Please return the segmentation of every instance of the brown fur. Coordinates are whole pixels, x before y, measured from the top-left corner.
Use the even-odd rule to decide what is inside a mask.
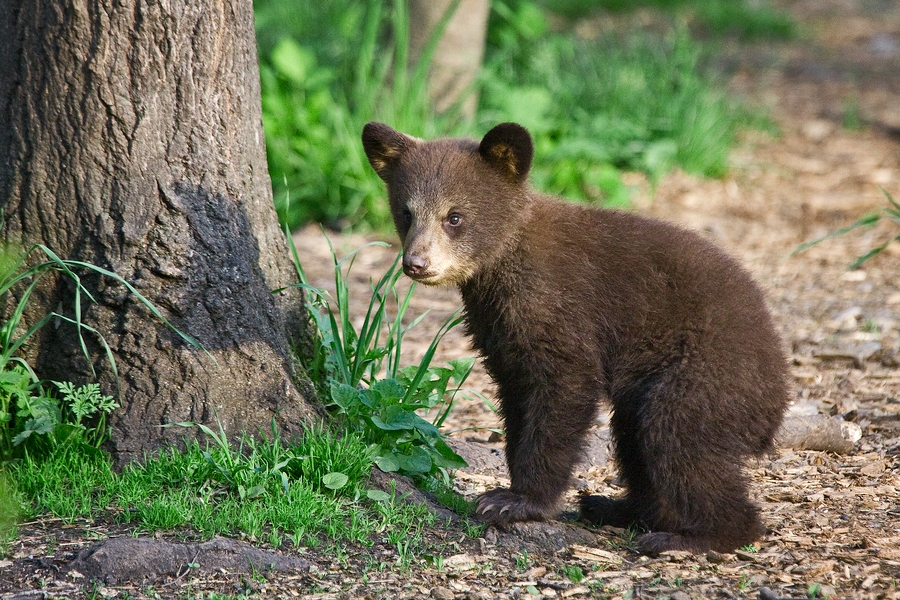
[[[742,465],[746,457],[768,452],[787,403],[786,362],[760,290],[732,258],[696,234],[659,221],[624,212],[598,210],[559,201],[531,190],[525,182],[532,158],[531,138],[524,128],[507,122],[492,129],[481,142],[447,139],[425,142],[403,135],[383,124],[371,123],[364,128],[363,143],[370,162],[385,182],[397,229],[404,245],[404,272],[423,283],[459,285],[465,306],[465,326],[497,386],[506,433],[506,453],[512,487],[489,491],[478,500],[478,515],[495,525],[553,516],[602,399],[611,404],[615,455],[627,492],[621,500],[589,495],[582,500],[582,515],[589,520],[617,526],[636,525],[650,530],[637,539],[642,550],[651,554],[670,549],[729,551],[758,539],[764,532],[757,509],[749,500]]]

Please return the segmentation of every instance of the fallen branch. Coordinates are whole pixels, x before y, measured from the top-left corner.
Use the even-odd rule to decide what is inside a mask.
[[[776,444],[780,447],[784,447],[802,450],[811,450],[833,452],[839,454],[845,454],[851,451],[854,445],[863,436],[860,426],[854,423],[846,421],[839,416],[831,417],[824,415],[787,416],[776,436]]]

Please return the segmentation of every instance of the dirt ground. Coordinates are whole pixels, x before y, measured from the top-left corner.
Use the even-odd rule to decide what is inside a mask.
[[[639,210],[697,229],[741,259],[765,288],[790,357],[796,396],[790,413],[836,415],[861,427],[862,437],[846,455],[782,447],[771,457],[749,465],[753,493],[769,530],[755,552],[700,556],[672,553],[653,560],[629,552],[623,532],[607,528],[590,532],[565,523],[517,527],[511,533],[488,530],[482,539],[467,538],[459,524],[434,532],[432,542],[444,558],[403,563],[395,547],[351,548],[339,558],[311,548],[300,553],[313,567],[246,576],[232,575],[226,569],[164,574],[140,581],[87,582],[85,575],[64,569],[75,553],[97,540],[131,533],[117,526],[85,523],[65,527],[50,519],[23,525],[9,555],[0,562],[0,598],[103,597],[196,597],[212,590],[232,596],[334,598],[517,598],[521,597],[702,598],[900,597],[900,241],[857,270],[846,270],[855,258],[900,232],[888,223],[830,240],[794,256],[795,247],[887,205],[880,187],[900,201],[900,4],[894,0],[790,0],[782,3],[804,27],[801,38],[787,44],[731,45],[719,58],[735,94],[767,109],[781,132],[777,136],[757,131],[744,133],[731,157],[730,175],[721,180],[705,180],[676,172],[665,178],[654,192],[640,175],[629,175]],[[410,313],[432,312],[404,340],[407,362],[416,360],[446,317],[461,304],[455,290],[418,288]],[[456,437],[494,449],[502,447],[490,430],[501,426],[493,412],[475,395],[459,402],[447,424]],[[316,227],[298,232],[296,241],[312,284],[333,289],[327,245]],[[352,273],[360,312],[369,278],[380,276],[394,258],[395,249],[369,248],[360,254]],[[577,488],[603,493],[617,493],[614,467],[597,459],[576,472]],[[471,496],[503,482],[501,473],[473,469],[459,474],[457,486]],[[460,329],[446,336],[436,361],[473,355]],[[478,367],[466,386],[491,400],[493,385]],[[333,241],[340,255],[371,239],[358,236],[334,236]],[[575,583],[562,572],[576,567],[586,576]],[[374,559],[386,567],[365,572]]]

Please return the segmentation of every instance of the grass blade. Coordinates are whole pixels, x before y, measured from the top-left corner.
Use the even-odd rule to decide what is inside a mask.
[[[855,262],[848,267],[848,270],[852,270],[858,268],[865,262],[882,252],[889,245],[893,242],[900,240],[900,233],[894,237],[877,247],[870,250],[862,256],[858,258]]]
[[[840,229],[829,233],[822,237],[812,241],[803,243],[794,250],[791,254],[792,256],[828,239],[840,236],[860,227],[869,226],[873,225],[879,221],[881,216],[876,212],[865,215],[853,223]]]

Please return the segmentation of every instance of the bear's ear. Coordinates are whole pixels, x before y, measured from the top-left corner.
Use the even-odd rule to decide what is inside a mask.
[[[533,156],[533,144],[529,132],[523,127],[515,123],[503,123],[496,126],[487,133],[480,143],[479,153],[487,162],[499,170],[510,180],[520,183],[525,180],[529,172]]]
[[[387,181],[390,177],[400,158],[406,151],[417,144],[418,140],[395,130],[385,124],[376,122],[370,122],[365,125],[362,134],[362,141],[364,149],[369,161],[373,168],[383,180]]]

